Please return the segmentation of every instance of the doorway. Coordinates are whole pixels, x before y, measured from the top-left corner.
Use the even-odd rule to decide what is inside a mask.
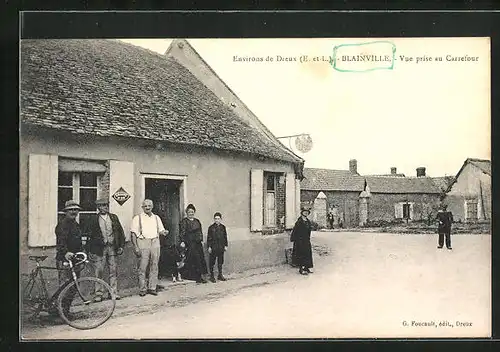
[[[168,264],[173,260],[169,258],[172,248],[179,246],[179,226],[181,219],[181,209],[183,198],[182,193],[184,180],[144,176],[144,192],[145,198],[153,200],[153,212],[159,216],[165,228],[169,232],[167,236],[160,236],[161,252],[160,256],[159,271],[160,276],[165,277],[172,274]]]

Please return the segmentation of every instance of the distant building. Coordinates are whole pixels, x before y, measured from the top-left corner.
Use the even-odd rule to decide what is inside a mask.
[[[464,221],[468,222],[483,221],[491,221],[491,160],[467,158],[455,177],[454,181],[448,188],[446,195],[445,201],[453,215],[455,221]]]
[[[335,216],[335,224],[342,224],[346,227],[364,226],[369,222],[403,220],[425,220],[436,212],[440,199],[444,196],[444,191],[439,184],[440,180],[426,176],[426,171],[424,167],[417,168],[415,177],[407,177],[403,174],[398,174],[395,167],[391,168],[391,173],[386,175],[377,175],[361,176],[357,171],[357,161],[353,159],[349,163],[349,170],[338,170],[311,168],[304,168],[304,178],[301,182],[301,201],[313,205],[312,219],[324,227],[323,214],[332,211]],[[326,199],[324,208],[322,199]]]

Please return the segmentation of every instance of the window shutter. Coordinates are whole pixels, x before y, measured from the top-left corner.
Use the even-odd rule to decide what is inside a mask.
[[[128,229],[134,215],[134,206],[135,200],[134,196],[135,192],[134,183],[134,163],[130,162],[114,160],[110,160],[109,163],[109,193],[110,212],[117,215],[124,229],[126,242],[130,240],[130,232]],[[130,198],[121,205],[112,197],[120,188],[129,194]]]
[[[410,203],[409,208],[409,216],[410,220],[413,220],[414,218],[414,204],[412,203]]]
[[[251,231],[261,231],[263,222],[263,170],[259,169],[251,169],[251,192],[250,196],[251,212]]]
[[[288,229],[293,228],[295,222],[296,206],[296,192],[295,173],[286,173],[285,206],[285,227]]]
[[[28,181],[28,246],[32,247],[55,246],[56,244],[55,228],[57,224],[57,202],[58,180],[58,155],[29,154]]]
[[[300,181],[297,179],[295,179],[295,212],[294,219],[297,219],[299,216],[301,208],[301,198],[300,185]]]

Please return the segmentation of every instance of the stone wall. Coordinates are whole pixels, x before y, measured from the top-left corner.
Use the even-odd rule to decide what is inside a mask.
[[[432,195],[418,194],[388,194],[372,193],[368,203],[368,207],[369,221],[378,221],[382,220],[387,221],[391,221],[395,220],[395,204],[401,202],[414,202],[413,210],[414,220],[426,220],[426,207],[429,205],[436,207],[439,202],[439,194]]]

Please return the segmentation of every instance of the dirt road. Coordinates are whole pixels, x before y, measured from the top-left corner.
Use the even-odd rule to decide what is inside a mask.
[[[405,235],[360,233],[322,232],[314,234],[315,258],[315,272],[308,276],[299,276],[295,269],[285,266],[267,270],[252,276],[209,285],[188,284],[146,299],[135,296],[121,300],[114,316],[104,325],[91,331],[79,331],[64,325],[27,329],[23,334],[25,338],[42,339],[119,339],[250,338],[309,337],[314,338],[411,337],[485,337],[490,335],[491,293],[490,274],[491,270],[490,235],[457,235],[453,237],[453,251],[436,248],[436,235]]]

